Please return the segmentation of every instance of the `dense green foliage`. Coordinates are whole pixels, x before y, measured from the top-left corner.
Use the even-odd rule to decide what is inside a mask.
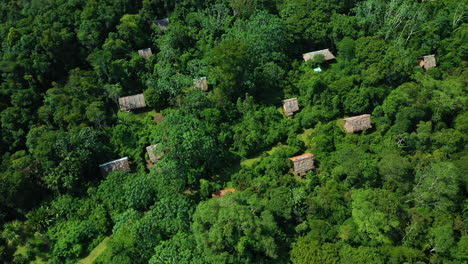
[[[76,263],[89,254],[104,238],[110,237],[95,263],[203,264],[208,263],[292,263],[297,264],[356,263],[468,263],[468,117],[467,104],[468,2],[464,0],[417,1],[413,0],[92,0],[10,0],[0,2],[0,258],[2,263]],[[302,178],[294,176],[289,156],[313,152],[317,168]],[[357,133],[344,133],[343,117],[372,113],[373,128]],[[119,112],[118,97],[144,92],[148,108],[133,112]],[[113,172],[103,179],[97,165],[121,157],[129,157],[132,172]],[[302,53],[328,48],[337,56],[335,61],[303,61]],[[297,96],[301,110],[291,119],[283,114],[281,100]],[[154,167],[147,166],[146,146],[156,143],[164,154]],[[418,66],[418,57],[435,53],[438,66],[426,71]],[[194,88],[192,80],[206,75],[210,89],[206,93]],[[211,198],[211,192],[226,188],[238,190],[221,198]],[[152,21],[170,17],[168,30],[161,29]],[[136,51],[150,47],[154,54],[146,61]],[[165,115],[162,122],[153,121],[156,113]]]

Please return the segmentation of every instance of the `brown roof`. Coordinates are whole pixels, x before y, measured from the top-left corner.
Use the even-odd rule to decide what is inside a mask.
[[[160,153],[156,154],[157,150],[158,144],[154,144],[156,145],[151,145],[146,147],[146,150],[149,156],[150,161],[154,163],[156,163],[162,157],[164,153]]]
[[[195,88],[197,88],[203,91],[207,91],[208,90],[208,86],[207,79],[206,77],[202,77],[198,79],[195,79],[193,80]]]
[[[130,170],[128,159],[128,157],[125,157],[120,159],[109,162],[99,165],[102,176],[106,177],[110,172],[115,171],[124,171],[129,172]]]
[[[363,115],[346,118],[344,119],[345,123],[344,127],[347,132],[350,133],[363,130],[366,129],[372,128],[371,119],[371,115],[369,114],[365,114]]]
[[[226,189],[222,190],[212,193],[212,197],[221,197],[227,194],[227,193],[236,192],[236,189],[230,188],[232,189]]]
[[[283,108],[286,114],[286,115],[291,116],[296,112],[299,111],[299,107],[297,98],[291,98],[289,99],[283,100]]]
[[[435,55],[426,55],[428,56],[423,56],[419,63],[420,66],[427,70],[430,68],[436,67],[436,62]]]
[[[138,54],[143,58],[146,60],[148,60],[152,54],[151,48],[148,48],[144,49],[138,50]]]
[[[335,56],[328,50],[330,49],[322,49],[324,50],[320,50],[307,53],[303,54],[303,57],[305,61],[312,60],[314,59],[314,56],[320,54],[324,56],[325,58],[325,60],[330,60],[335,59]]]
[[[289,159],[294,162],[305,160],[309,159],[314,158],[314,155],[310,153],[306,153],[306,154],[301,155],[290,158]]]
[[[139,94],[124,97],[120,97],[119,100],[120,109],[123,111],[127,111],[135,109],[140,108],[146,107],[146,105],[143,93]]]

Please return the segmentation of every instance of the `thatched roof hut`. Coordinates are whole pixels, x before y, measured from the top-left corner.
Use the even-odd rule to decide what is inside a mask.
[[[367,129],[372,128],[371,119],[371,115],[369,114],[363,114],[365,115],[356,116],[348,118],[345,118],[345,123],[344,127],[347,132],[350,133]]]
[[[226,189],[222,190],[212,193],[212,197],[214,198],[218,198],[223,196],[229,193],[236,192],[236,189],[230,188],[232,189]]]
[[[428,70],[430,68],[436,67],[436,62],[435,55],[429,55],[421,57],[420,62],[419,60],[419,65],[425,69],[426,70]]]
[[[170,23],[168,18],[164,18],[166,19],[156,20],[154,22],[159,28],[163,30],[167,30],[168,27]]]
[[[157,162],[161,159],[164,154],[164,153],[158,151],[157,146],[158,148],[158,144],[154,144],[156,145],[151,145],[146,147],[146,150],[148,154],[149,158],[149,159],[152,163],[156,163]]]
[[[299,111],[299,107],[297,98],[292,98],[284,100],[283,101],[283,107],[285,114],[289,117],[293,116],[295,112]]]
[[[110,172],[115,171],[124,171],[129,172],[130,170],[128,159],[128,157],[125,157],[120,159],[109,162],[99,165],[101,174],[104,177],[106,177]]]
[[[322,49],[324,50],[320,50],[307,53],[303,54],[304,61],[313,60],[315,56],[320,54],[323,55],[326,61],[330,60],[335,59],[335,56],[328,50],[330,49]]]
[[[128,111],[140,108],[142,108],[146,107],[146,105],[143,92],[142,94],[138,94],[124,97],[120,97],[119,100],[120,109],[123,111]]]
[[[290,158],[294,165],[294,171],[297,175],[302,176],[306,174],[309,171],[315,168],[314,163],[314,155],[310,153],[307,153],[302,155]]]
[[[194,84],[195,88],[199,89],[203,91],[207,91],[208,89],[208,84],[207,79],[206,77],[202,77],[198,79],[193,79]]]
[[[146,60],[148,60],[152,55],[152,53],[151,48],[148,48],[139,50],[138,51],[139,56],[145,59]]]

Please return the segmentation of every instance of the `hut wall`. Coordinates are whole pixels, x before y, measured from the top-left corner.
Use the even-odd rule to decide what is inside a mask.
[[[138,52],[139,56],[140,56],[146,60],[148,60],[152,55],[152,53],[151,48],[147,48],[147,49],[138,50]]]
[[[157,151],[157,146],[159,145],[155,144],[157,145],[153,145],[146,147],[146,150],[148,153],[149,158],[152,163],[154,163],[158,162],[161,158],[163,154],[162,153],[158,155],[154,153]]]
[[[111,172],[116,171],[124,171],[129,172],[130,170],[128,159],[127,157],[120,159],[103,164],[98,167],[100,167],[100,171],[102,176],[105,177]]]
[[[298,103],[297,98],[290,98],[292,99],[283,100],[283,109],[286,115],[289,117],[293,116],[294,113],[298,111],[299,111],[299,107]]]
[[[301,176],[305,175],[307,172],[313,169],[314,169],[314,162],[313,158],[307,158],[309,159],[304,159],[296,161],[294,161],[294,169],[295,173]]]

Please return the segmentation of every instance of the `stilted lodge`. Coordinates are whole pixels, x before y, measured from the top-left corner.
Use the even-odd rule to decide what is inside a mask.
[[[153,22],[162,30],[167,30],[170,23],[169,19],[167,18],[164,19],[156,20]]]
[[[158,148],[157,150],[158,144],[154,144],[156,145],[151,145],[146,147],[146,150],[148,154],[150,162],[154,164],[155,163],[156,163],[161,159],[164,154],[165,153],[159,152]]]
[[[423,56],[419,61],[419,65],[426,70],[430,69],[431,68],[436,67],[436,62],[435,55],[426,55],[428,56]]]
[[[148,48],[139,50],[138,51],[139,56],[145,59],[146,60],[148,60],[152,55],[152,53],[151,48]]]
[[[299,107],[297,98],[291,98],[289,99],[283,100],[283,109],[285,113],[288,117],[292,117],[293,116],[295,112],[299,111]]]
[[[129,111],[137,109],[146,107],[145,99],[143,93],[139,94],[138,94],[119,98],[119,102],[120,110],[123,111]]]
[[[346,118],[344,119],[345,121],[344,129],[349,133],[360,131],[367,129],[372,128],[371,119],[371,115],[369,114],[365,114],[363,115]]]
[[[205,77],[201,77],[201,78],[193,80],[195,88],[199,89],[203,91],[207,91],[208,89],[208,85],[207,78]]]
[[[302,155],[290,158],[290,159],[293,163],[294,167],[294,171],[296,175],[303,176],[309,171],[314,169],[315,168],[314,163],[314,155],[310,153],[307,153]]]

